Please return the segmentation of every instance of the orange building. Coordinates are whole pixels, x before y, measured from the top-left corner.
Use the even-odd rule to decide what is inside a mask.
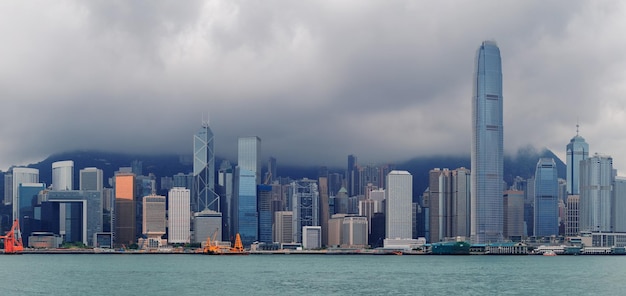
[[[135,191],[135,175],[130,173],[120,173],[115,175],[115,226],[114,245],[119,246],[125,245],[127,246],[136,242],[136,224]]]

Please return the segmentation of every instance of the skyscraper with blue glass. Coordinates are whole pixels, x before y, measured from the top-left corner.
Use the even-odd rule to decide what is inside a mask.
[[[500,50],[494,41],[484,41],[477,51],[475,62],[475,68],[472,103],[471,186],[471,238],[473,242],[478,243],[494,242],[502,240],[503,228],[503,120],[502,74]]]
[[[579,135],[578,130],[578,124],[577,129],[576,135],[571,139],[569,144],[566,147],[566,152],[567,154],[566,159],[567,171],[566,175],[567,181],[567,193],[571,195],[578,195],[580,192],[579,184],[580,170],[580,161],[587,159],[589,151],[589,146],[586,142],[584,138]]]
[[[232,211],[237,216],[233,218],[234,233],[239,233],[243,244],[247,246],[258,240],[259,220],[259,215],[257,205],[257,187],[260,183],[260,172],[261,168],[260,161],[260,148],[261,140],[257,137],[244,137],[238,139],[238,164],[235,170],[235,192],[233,202],[233,206],[236,211]]]
[[[545,237],[559,234],[558,214],[558,180],[556,162],[551,158],[541,158],[538,162],[536,167],[535,176],[534,213],[534,235],[537,237]]]

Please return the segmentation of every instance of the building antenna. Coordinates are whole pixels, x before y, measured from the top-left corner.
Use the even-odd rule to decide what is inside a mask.
[[[577,117],[576,132],[576,136],[580,135],[579,134],[579,118]]]
[[[207,112],[207,117],[206,121],[204,118],[204,114],[202,114],[202,127],[206,127],[205,128],[209,126],[209,116]]]

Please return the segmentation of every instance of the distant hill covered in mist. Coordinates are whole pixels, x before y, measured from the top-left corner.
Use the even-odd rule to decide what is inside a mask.
[[[191,156],[167,155],[141,155],[92,151],[74,151],[52,155],[40,162],[27,166],[39,169],[40,173],[40,182],[51,184],[51,166],[53,162],[65,160],[74,160],[74,182],[77,187],[79,170],[88,167],[96,167],[102,169],[104,174],[104,184],[108,187],[108,179],[121,167],[129,167],[134,160],[142,161],[144,176],[153,173],[157,178],[157,186],[160,186],[160,177],[172,176],[178,173],[188,173],[192,172]],[[455,169],[461,167],[470,168],[470,155],[465,156],[426,156],[414,158],[405,162],[394,164],[393,168],[409,171],[414,177],[414,196],[422,193],[428,185],[428,172],[434,168],[444,168]],[[515,155],[506,155],[504,161],[504,179],[509,185],[517,175],[527,179],[534,175],[535,167],[540,157],[554,158],[557,164],[558,176],[565,179],[566,165],[553,153],[549,150],[545,149],[539,151],[531,147],[527,147],[517,151]],[[306,177],[312,179],[318,177],[319,167],[306,167],[281,165],[279,157],[277,168],[277,176],[298,179]],[[348,165],[341,167],[329,168],[330,172],[344,173]],[[216,169],[223,159],[216,157]],[[4,186],[4,182],[0,182],[0,186]]]

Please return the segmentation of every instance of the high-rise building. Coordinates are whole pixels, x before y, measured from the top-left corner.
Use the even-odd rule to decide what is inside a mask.
[[[255,175],[255,180],[257,185],[261,183],[261,160],[260,155],[261,143],[261,139],[255,136],[253,137],[245,137],[239,138],[238,143],[238,166],[254,173]]]
[[[320,225],[322,229],[322,246],[328,246],[328,220],[330,219],[329,206],[329,198],[328,177],[324,176],[320,176],[318,179],[320,200],[319,203],[319,215]]]
[[[258,240],[258,220],[257,197],[257,187],[260,183],[261,175],[260,148],[261,142],[260,137],[243,137],[238,139],[238,164],[235,170],[235,189],[233,201],[233,233],[240,233],[243,245],[249,245]]]
[[[222,231],[223,231],[222,241],[229,241],[231,237],[234,237],[233,228],[233,223],[232,219],[233,215],[233,203],[234,181],[234,172],[233,167],[229,161],[223,159],[218,172],[218,186],[219,184],[220,206],[222,211],[223,223]]]
[[[46,220],[47,222],[42,221],[42,225],[52,226],[49,224],[55,224],[53,229],[40,229],[46,231],[51,231],[62,236],[65,242],[82,242],[86,245],[92,246],[96,246],[95,235],[102,232],[104,225],[103,221],[102,196],[102,192],[94,191],[66,190],[50,191],[43,193],[42,201],[41,214],[42,220]],[[53,211],[44,211],[45,208],[53,208]],[[44,207],[43,203],[47,203],[49,207]],[[53,231],[54,228],[59,231]]]
[[[152,195],[148,195],[143,197],[143,206],[142,208],[143,212],[142,233],[149,237],[161,238],[166,232],[166,200],[165,196]]]
[[[251,245],[253,242],[258,241],[258,220],[257,197],[257,190],[256,177],[254,172],[242,167],[237,166],[235,170],[235,197],[233,200],[234,214],[237,215],[233,217],[234,225],[233,224],[234,234],[239,233],[243,244],[246,245]]]
[[[579,225],[579,213],[580,199],[579,195],[568,195],[567,199],[566,208],[565,234],[566,237],[577,236],[579,233],[580,228]]]
[[[413,188],[412,175],[406,171],[398,171],[394,170],[387,175],[386,204],[386,237],[393,239],[412,239],[412,192]]]
[[[546,237],[559,234],[559,225],[558,220],[559,215],[558,206],[558,182],[556,162],[551,158],[541,158],[536,165],[535,178],[534,218],[534,236],[541,237]]]
[[[10,205],[12,204],[13,196],[13,177],[12,173],[8,172],[4,174],[4,205]]]
[[[311,180],[306,178],[291,183],[290,194],[292,200],[293,212],[293,229],[296,242],[302,242],[302,235],[301,231],[304,226],[320,226],[319,217],[319,195],[318,186],[316,180]]]
[[[89,167],[83,169],[79,171],[79,189],[87,191],[102,191],[103,187],[103,170],[93,167]]]
[[[612,213],[614,229],[615,232],[624,233],[626,232],[626,177],[615,177],[613,188],[613,200]]]
[[[524,229],[524,192],[520,191],[509,190],[504,192],[504,229],[504,238],[508,240],[519,241],[523,238],[525,232]]]
[[[346,247],[357,248],[362,248],[368,246],[368,221],[367,217],[357,216],[349,216],[344,218],[342,223],[341,238],[341,245]]]
[[[12,178],[13,182],[12,187],[13,187],[12,194],[13,192],[12,200],[13,210],[12,215],[13,219],[17,219],[20,215],[19,214],[19,207],[20,203],[19,198],[19,185],[23,183],[39,183],[39,170],[37,169],[21,167],[16,167],[12,169]]]
[[[569,144],[567,144],[566,149],[566,161],[567,171],[566,176],[567,180],[567,194],[578,195],[580,191],[579,185],[580,169],[580,161],[584,160],[588,158],[589,149],[589,145],[586,143],[584,138],[579,135],[578,128],[578,124],[577,127],[576,135],[571,139]]]
[[[580,231],[597,232],[610,232],[614,231],[611,214],[612,212],[612,204],[611,200],[612,194],[611,189],[615,174],[612,165],[612,158],[608,156],[597,154],[580,162],[580,194],[579,219]]]
[[[73,190],[73,182],[74,162],[70,160],[66,161],[58,161],[52,163],[52,190],[58,191],[65,190]]]
[[[283,243],[291,243],[296,241],[293,238],[293,220],[292,222],[293,212],[291,211],[278,211],[274,213],[275,217],[274,218],[275,222],[273,228],[274,242]]]
[[[357,162],[357,157],[354,155],[348,155],[348,164],[346,176],[347,184],[348,195],[351,196],[357,195],[358,190],[359,186],[360,186],[358,182],[359,180]]]
[[[429,172],[429,193],[423,196],[425,197],[429,206],[429,219],[428,223],[430,228],[428,241],[433,242],[438,242],[448,238],[460,236],[464,237],[468,237],[470,233],[470,218],[469,214],[470,204],[470,171],[465,168],[460,168],[453,170],[435,168]]]
[[[494,41],[484,41],[477,51],[475,62],[475,70],[472,103],[471,186],[471,238],[474,243],[482,243],[499,241],[503,240],[503,204],[502,200],[503,164],[503,106],[502,73],[500,50]]]
[[[190,212],[190,190],[182,187],[174,187],[169,191],[168,198],[168,243],[190,243],[190,223],[191,219]]]
[[[35,224],[35,205],[38,204],[38,197],[40,192],[45,189],[45,185],[42,183],[20,183],[18,187],[19,195],[20,196],[19,201],[18,218],[23,241],[24,245],[28,245],[28,237],[32,231],[38,231]]]
[[[135,175],[131,173],[119,173],[114,176],[115,184],[115,202],[113,218],[114,217],[115,232],[113,236],[114,244],[118,246],[126,245],[127,246],[136,242],[136,218],[135,185]]]
[[[269,185],[262,184],[257,186],[258,206],[258,218],[259,216],[258,227],[259,230],[258,239],[259,242],[269,243],[273,243],[272,226],[272,191],[272,187],[273,186]]]
[[[222,236],[222,214],[209,209],[202,210],[204,211],[194,213],[193,234],[195,243],[201,243],[206,241],[208,237],[215,238],[215,240],[219,240]]]
[[[210,209],[217,212],[221,211],[219,197],[214,190],[215,176],[214,136],[208,122],[203,122],[202,126],[194,135],[193,141],[194,149],[193,174],[194,179],[195,195],[192,201],[194,204],[194,211],[199,212],[205,209]]]

